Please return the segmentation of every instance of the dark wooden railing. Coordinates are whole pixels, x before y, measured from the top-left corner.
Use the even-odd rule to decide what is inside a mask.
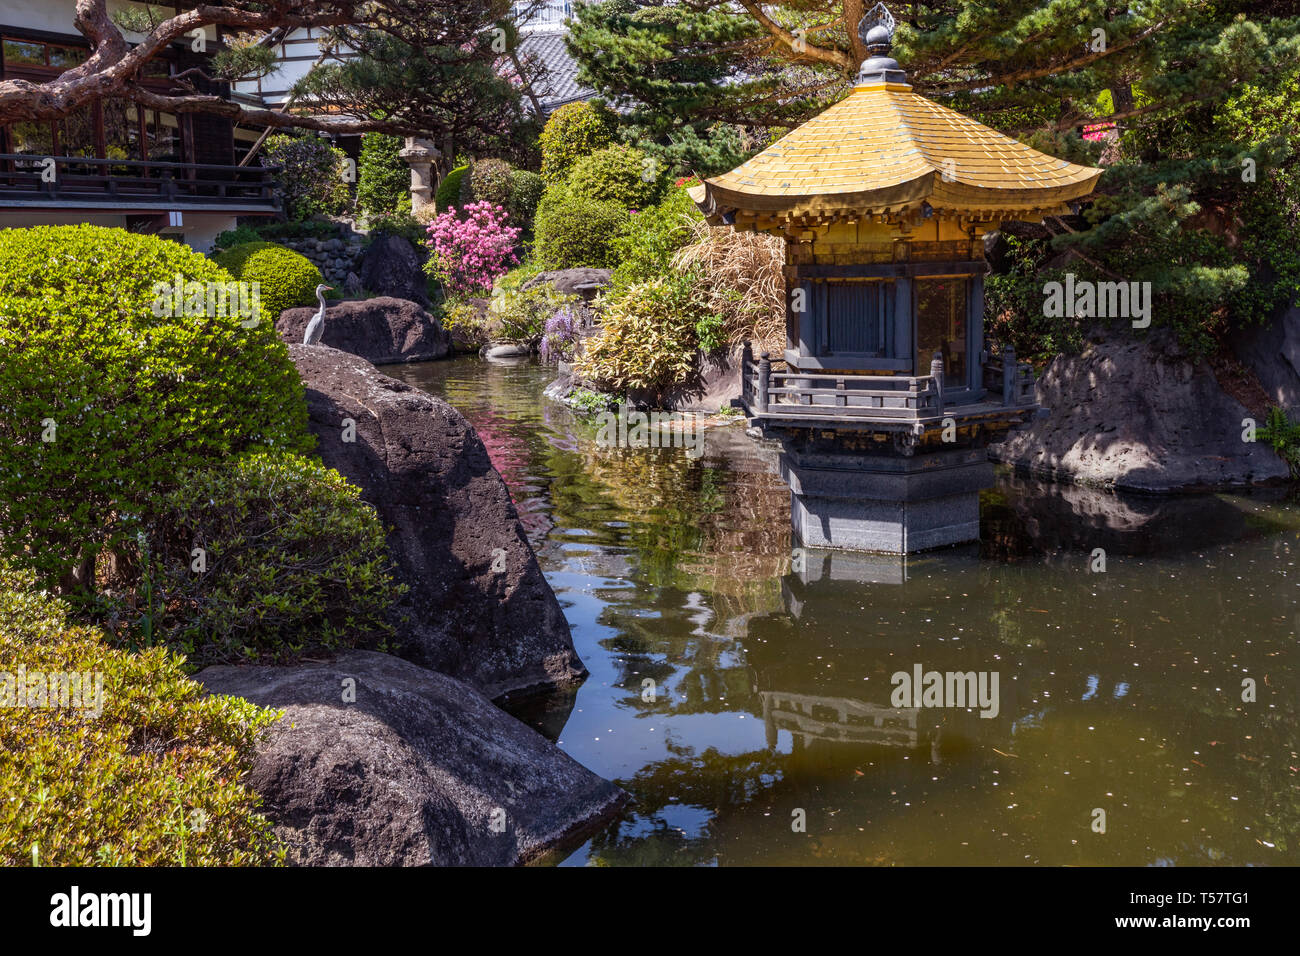
[[[1035,385],[1035,377],[1030,364],[1017,362],[1014,348],[1008,345],[1002,347],[999,357],[990,359],[984,365],[984,383],[993,395],[1000,394],[1003,406],[1028,406],[1036,404]],[[1012,370],[1009,376],[1007,369]]]
[[[936,357],[927,376],[906,376],[863,374],[827,374],[776,368],[766,352],[755,362],[751,348],[747,343],[742,360],[741,397],[750,414],[757,417],[812,417],[843,421],[918,422],[942,418],[946,409],[957,407],[946,397],[942,364]],[[1006,348],[1001,359],[985,366],[988,391],[977,404],[1025,409],[1036,404],[1033,373],[1029,365],[1016,362],[1013,349]],[[1004,364],[1013,370],[1010,378],[1003,374]]]
[[[61,156],[47,157],[17,154],[0,154],[0,201],[65,204],[115,204],[231,206],[263,206],[269,211],[276,209],[272,179],[278,167],[246,167]]]

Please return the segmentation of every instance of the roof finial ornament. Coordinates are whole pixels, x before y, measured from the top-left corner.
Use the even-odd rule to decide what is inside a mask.
[[[889,52],[896,23],[895,19],[882,2],[877,2],[863,17],[859,24],[858,30],[861,40],[873,55],[885,54]]]
[[[883,2],[877,2],[863,17],[859,24],[858,33],[870,57],[862,63],[857,82],[859,86],[885,82],[896,83],[906,83],[906,75],[896,60],[888,55],[891,50],[896,21]]]

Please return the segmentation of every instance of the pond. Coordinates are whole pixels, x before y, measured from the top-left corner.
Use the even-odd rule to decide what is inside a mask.
[[[622,817],[567,856],[565,865],[989,865],[1300,864],[1300,716],[1297,712],[1300,509],[1279,494],[1125,498],[1002,474],[982,502],[982,543],[908,558],[791,549],[788,490],[775,471],[776,447],[749,439],[740,425],[708,430],[702,457],[680,448],[614,449],[597,445],[597,426],[541,395],[553,372],[533,363],[507,365],[464,359],[384,370],[448,400],[474,424],[506,482],[591,675],[576,694],[508,702],[505,707],[635,798]],[[996,707],[952,706],[953,698],[896,702],[894,674],[978,673],[997,683]]]

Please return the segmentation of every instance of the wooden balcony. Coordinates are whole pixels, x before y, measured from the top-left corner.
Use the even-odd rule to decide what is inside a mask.
[[[273,178],[279,167],[247,167],[58,156],[48,157],[0,153],[0,208],[97,209],[118,212],[168,210],[215,211],[238,213],[274,213],[279,207],[273,191]]]
[[[1005,348],[1001,357],[984,362],[983,377],[986,387],[973,394],[968,390],[946,396],[941,365],[935,363],[929,376],[807,372],[789,367],[785,361],[773,361],[766,352],[756,361],[747,345],[742,361],[742,402],[749,417],[764,425],[799,428],[826,428],[897,432],[919,436],[930,430],[943,428],[945,419],[952,419],[957,426],[1023,421],[1038,410],[1031,366],[1016,361],[1013,349]]]

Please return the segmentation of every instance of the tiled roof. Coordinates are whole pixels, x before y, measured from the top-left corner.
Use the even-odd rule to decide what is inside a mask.
[[[1051,157],[913,92],[908,84],[880,82],[855,88],[850,95],[732,171],[709,180],[691,193],[711,220],[768,229],[793,220],[820,221],[913,213],[927,201],[936,214],[984,218],[1038,218],[1061,211],[1067,202],[1090,195],[1102,170]]]
[[[535,91],[546,114],[569,102],[589,99],[595,95],[595,91],[578,83],[577,76],[579,67],[570,54],[565,44],[565,32],[537,32],[524,34],[519,47],[522,59],[540,64],[544,71],[535,84]]]

